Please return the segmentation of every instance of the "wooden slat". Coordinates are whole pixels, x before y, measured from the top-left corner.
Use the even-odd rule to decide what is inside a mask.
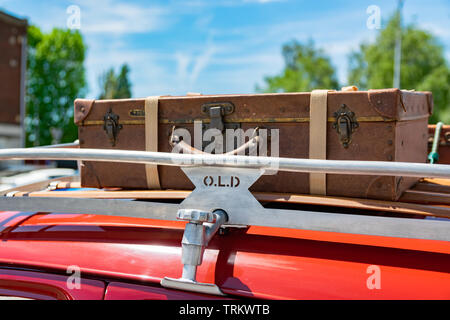
[[[425,178],[421,180],[424,182],[426,182],[436,184],[444,186],[450,186],[450,179],[446,179],[432,178]]]
[[[15,197],[25,196],[32,197],[60,197],[83,198],[110,199],[185,199],[192,191],[178,190],[163,190],[165,191],[157,190],[121,190],[117,191],[103,190],[82,190],[78,191],[59,191],[55,192],[47,191],[38,191],[24,194],[16,192]]]
[[[419,182],[410,190],[430,192],[450,194],[450,186],[443,185],[434,183],[423,182]]]
[[[406,190],[398,201],[413,203],[428,204],[435,204],[450,205],[450,195],[446,193],[431,192],[427,191],[412,190]]]
[[[60,189],[75,188],[81,188],[81,182],[79,181],[70,181],[68,182],[61,182],[56,185],[56,189]]]
[[[16,191],[17,191],[17,195],[23,195],[32,192],[36,192],[36,190],[43,190],[47,188],[52,182],[61,181],[61,183],[69,184],[74,182],[74,181],[79,179],[79,177],[75,175],[74,176],[70,176],[51,179],[22,186],[17,186],[7,190],[0,191],[0,196],[3,196],[11,192]]]

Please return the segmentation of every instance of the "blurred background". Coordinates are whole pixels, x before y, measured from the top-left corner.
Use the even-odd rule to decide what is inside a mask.
[[[183,95],[190,91],[208,94],[309,91],[320,88],[339,89],[344,86],[355,85],[360,89],[395,88],[433,91],[435,109],[429,123],[450,122],[450,0],[309,1],[303,0],[171,0],[167,1],[83,0],[0,0],[0,147],[38,146],[69,142],[77,140],[77,129],[73,122],[73,100],[78,97],[95,98],[123,98],[156,95]],[[26,175],[39,169],[59,166],[54,163],[3,163],[0,172],[0,189],[13,186],[16,174]],[[58,176],[58,167],[42,175]]]

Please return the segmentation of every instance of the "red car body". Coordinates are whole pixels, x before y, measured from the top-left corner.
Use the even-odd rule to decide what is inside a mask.
[[[215,235],[205,251],[203,262],[198,269],[197,278],[199,282],[216,283],[229,298],[277,299],[450,299],[450,242],[441,241],[394,238],[263,227],[229,228],[225,232]],[[181,241],[185,223],[153,220],[81,214],[0,212],[0,295],[39,299],[224,299],[221,297],[163,288],[159,282],[165,277],[179,278],[182,272],[181,255]],[[80,287],[70,289],[71,266],[79,268],[81,279]],[[378,277],[375,287],[373,280]]]

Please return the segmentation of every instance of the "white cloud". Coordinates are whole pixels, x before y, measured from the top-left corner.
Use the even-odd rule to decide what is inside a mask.
[[[174,56],[175,62],[176,60],[177,70],[176,77],[179,88],[184,91],[190,91],[195,85],[201,73],[209,64],[213,56],[216,51],[216,49],[213,45],[209,45],[204,51],[199,54],[191,54],[184,52],[177,52]]]
[[[89,86],[88,98],[96,98],[99,94],[100,90],[99,85],[99,76],[112,67],[117,68],[122,64],[127,63],[131,69],[130,78],[134,95],[137,93],[141,94],[146,91],[150,91],[149,88],[155,87],[159,82],[169,82],[165,75],[169,73],[163,66],[163,62],[166,57],[150,49],[136,49],[131,47],[120,38],[106,37],[97,34],[86,36],[86,40],[88,44],[88,49],[86,61],[86,67]],[[139,92],[135,89],[141,88],[146,84],[147,90],[142,90]]]
[[[92,45],[89,49],[86,64],[86,68],[88,72],[89,90],[89,98],[94,98],[98,96],[100,91],[99,84],[99,76],[104,72],[111,67],[117,68],[124,63],[128,64],[131,70],[130,75],[130,79],[132,83],[132,92],[134,97],[144,97],[150,95],[173,94],[184,94],[190,91],[200,91],[193,88],[201,88],[204,83],[202,75],[205,69],[209,66],[214,55],[217,49],[214,45],[208,44],[202,52],[186,50],[173,53],[162,52],[157,50],[131,48],[119,39],[101,39],[102,37],[98,35],[92,35],[88,37],[89,41]]]
[[[276,2],[282,2],[285,0],[244,0],[244,3],[258,3],[262,4]]]
[[[434,35],[441,38],[446,38],[444,39],[449,40],[450,38],[450,28],[445,28],[441,26],[434,23],[424,23],[420,24],[420,27],[429,31]]]
[[[177,65],[177,78],[178,78],[180,82],[185,82],[188,77],[188,73],[187,71],[191,61],[191,57],[188,55],[181,52],[176,52],[175,57]]]
[[[197,57],[193,66],[192,71],[190,75],[190,82],[194,84],[202,70],[205,69],[214,53],[215,53],[215,48],[211,46],[206,49],[203,53],[198,56]]]
[[[125,2],[120,2],[113,0],[98,0],[94,1],[82,0],[78,0],[77,3],[80,7],[81,11],[81,31],[84,33],[104,33],[120,35],[121,34],[150,32],[163,29],[169,24],[168,11],[166,8],[155,6],[143,6],[136,4]]]
[[[2,6],[11,2],[11,0],[0,0],[0,6]]]
[[[203,15],[196,20],[194,24],[195,24],[196,27],[200,29],[204,29],[208,27],[209,24],[213,21],[214,17],[212,14],[208,14],[210,15]]]
[[[262,4],[280,2],[285,2],[288,0],[212,0],[214,1],[208,0],[182,0],[174,3],[179,7],[190,8],[188,7],[200,9],[198,8],[225,7],[237,7],[253,3],[258,4]]]
[[[276,51],[271,50],[262,52],[245,54],[241,55],[233,55],[229,56],[227,55],[221,56],[217,55],[211,62],[215,64],[227,66],[240,67],[244,67],[247,65],[258,65],[271,66],[275,65],[280,66],[283,59],[282,58],[278,47]]]

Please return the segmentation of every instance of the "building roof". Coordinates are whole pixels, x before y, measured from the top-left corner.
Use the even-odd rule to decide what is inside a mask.
[[[0,10],[0,21],[1,21],[19,26],[27,26],[28,24],[28,23],[27,19],[22,19],[5,12],[5,11]]]

